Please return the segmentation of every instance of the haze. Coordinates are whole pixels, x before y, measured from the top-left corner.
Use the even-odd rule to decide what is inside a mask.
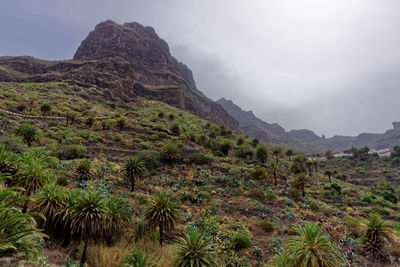
[[[321,135],[356,135],[362,132],[383,132],[391,127],[391,122],[400,120],[399,104],[400,94],[400,57],[399,16],[400,4],[399,0],[282,0],[270,1],[210,0],[194,1],[174,0],[144,1],[122,0],[118,1],[92,0],[8,0],[0,2],[0,55],[28,55],[45,59],[70,59],[81,42],[97,23],[109,19],[121,23],[135,21],[155,28],[158,34],[168,42],[173,55],[192,69],[198,88],[215,101],[222,96],[232,100],[246,110],[250,109],[262,119],[270,123],[277,122],[286,129],[310,129]]]

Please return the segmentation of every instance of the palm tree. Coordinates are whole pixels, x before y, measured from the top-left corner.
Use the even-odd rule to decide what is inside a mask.
[[[27,196],[31,196],[36,190],[42,187],[50,182],[52,178],[52,173],[50,169],[46,167],[42,160],[36,158],[32,158],[32,159],[24,161],[18,171],[15,175],[11,182],[14,185],[23,187],[26,190],[22,193]],[[28,205],[28,201],[26,201],[23,210],[24,213],[27,209]]]
[[[120,129],[121,132],[125,127],[127,124],[127,123],[126,119],[121,117],[122,118],[119,118],[116,122],[117,127]]]
[[[268,156],[268,152],[265,146],[263,145],[259,145],[256,150],[256,155],[258,159],[259,159],[261,163],[265,163],[267,160]]]
[[[72,238],[71,230],[71,226],[73,217],[73,208],[76,204],[78,200],[83,193],[81,190],[76,189],[72,189],[67,192],[67,193],[64,200],[65,204],[65,206],[60,209],[57,213],[57,227],[63,235],[63,240],[62,247],[66,247],[70,244],[71,236]]]
[[[133,156],[126,162],[123,170],[125,174],[125,177],[131,185],[131,192],[134,192],[135,182],[135,180],[141,179],[143,176],[145,169],[144,164],[139,157],[135,156]]]
[[[92,240],[97,238],[101,238],[107,230],[107,223],[108,217],[107,204],[104,198],[100,193],[96,192],[89,191],[84,193],[79,197],[71,208],[72,217],[71,224],[71,232],[84,242],[84,246],[80,262],[81,266],[85,263],[86,259],[86,255],[88,243]]]
[[[274,148],[272,151],[272,153],[275,157],[276,161],[276,163],[279,163],[279,158],[282,153],[282,148],[280,147],[276,147],[278,148]]]
[[[324,175],[328,177],[330,184],[331,182],[331,177],[334,173],[332,170],[328,169],[324,171]]]
[[[383,249],[386,241],[391,242],[393,237],[392,236],[391,228],[388,227],[386,222],[376,215],[374,214],[366,218],[367,222],[364,224],[365,228],[364,238],[365,252],[376,258],[384,257]]]
[[[112,196],[108,200],[107,204],[108,214],[108,221],[107,240],[108,244],[111,244],[113,240],[121,235],[124,229],[128,227],[131,221],[132,217],[132,211],[130,207],[125,200]]]
[[[174,267],[190,267],[194,266],[199,267],[218,266],[213,248],[206,238],[201,234],[197,231],[190,231],[189,233],[185,233],[183,236],[178,239],[177,254],[174,260]]]
[[[65,200],[66,193],[65,189],[53,183],[54,184],[49,184],[39,189],[35,194],[35,199],[34,197],[35,205],[36,209],[42,213],[46,217],[45,227],[53,232],[57,231],[57,226],[59,211],[66,205]]]
[[[122,267],[157,267],[154,263],[154,259],[140,250],[135,249],[125,258],[119,266]]]
[[[80,180],[88,180],[93,176],[93,172],[92,161],[88,159],[84,159],[82,160],[81,160],[76,168],[75,173],[76,177]]]
[[[277,187],[277,178],[283,176],[283,170],[282,165],[275,162],[272,162],[272,163],[268,165],[267,170],[268,175],[273,177],[275,187],[276,185]]]
[[[298,173],[295,178],[292,182],[292,186],[297,189],[302,191],[302,196],[305,197],[305,186],[311,182],[311,179],[306,174],[302,173]]]
[[[318,166],[319,162],[316,160],[311,161],[313,162],[314,170],[316,174],[318,171]]]
[[[294,154],[294,151],[291,149],[287,149],[285,153],[285,155],[289,158],[287,159],[291,160],[291,156],[295,155]]]
[[[21,125],[16,129],[16,135],[21,136],[24,142],[26,142],[28,145],[30,147],[32,143],[36,138],[38,132],[37,131],[34,127],[26,123]]]
[[[4,145],[0,145],[0,173],[12,175],[17,171],[17,158],[15,154],[7,150]]]
[[[173,229],[176,221],[178,217],[179,210],[178,206],[172,196],[167,193],[169,192],[162,190],[154,195],[147,204],[144,211],[145,219],[147,225],[151,230],[155,230],[158,226],[160,234],[160,238],[159,240],[161,247],[162,245],[164,231],[168,231]]]
[[[308,169],[309,175],[310,176],[312,176],[312,170],[313,162],[309,160],[307,160],[305,164],[306,164],[306,168]]]
[[[284,255],[288,260],[289,266],[308,266],[331,267],[340,267],[344,261],[343,257],[336,245],[332,242],[328,236],[315,225],[306,224],[302,227],[300,226],[296,228],[298,235],[294,236],[289,236],[286,244],[284,248]]]
[[[45,235],[41,234],[36,228],[36,222],[32,215],[41,217],[40,214],[23,213],[18,209],[16,205],[21,202],[27,200],[27,198],[18,196],[23,188],[7,188],[2,184],[0,184],[0,231],[1,235],[0,240],[0,257],[11,256],[18,254],[22,254],[28,257],[35,258],[39,256],[42,248],[41,244]],[[7,177],[0,174],[0,183]]]

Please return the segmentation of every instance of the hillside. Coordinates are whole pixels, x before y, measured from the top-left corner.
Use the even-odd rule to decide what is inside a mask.
[[[141,99],[136,103],[121,103],[103,100],[101,91],[94,88],[89,89],[61,82],[37,83],[1,82],[0,87],[0,106],[25,116],[38,116],[34,119],[24,119],[17,115],[1,112],[0,153],[0,169],[2,174],[11,173],[10,185],[28,186],[21,178],[32,160],[42,162],[44,170],[52,174],[31,193],[27,207],[28,211],[42,212],[49,221],[54,220],[56,227],[73,227],[61,218],[55,219],[41,203],[43,194],[52,194],[53,190],[60,190],[66,194],[79,193],[83,199],[90,194],[106,201],[122,201],[127,204],[120,230],[112,229],[113,238],[103,237],[105,241],[89,242],[86,259],[89,266],[117,266],[133,249],[141,249],[153,257],[158,266],[171,266],[177,250],[175,243],[178,237],[190,229],[196,229],[209,237],[214,251],[218,251],[220,266],[254,266],[267,262],[285,248],[289,235],[296,235],[295,226],[310,223],[318,225],[340,246],[340,250],[354,266],[393,266],[400,255],[396,236],[393,244],[385,244],[384,257],[364,254],[363,227],[360,223],[368,214],[379,213],[393,229],[393,234],[399,235],[400,208],[398,203],[400,186],[398,161],[391,162],[371,157],[366,159],[334,159],[310,165],[300,154],[293,158],[274,153],[273,147],[267,144],[258,144],[256,150],[254,141],[167,104]],[[65,231],[57,232],[53,227],[37,217],[39,227],[47,234],[41,254],[51,266],[71,266],[81,258],[83,249],[82,235],[77,231],[66,245]],[[161,190],[167,190],[179,208],[179,215],[175,221],[175,227],[163,236],[163,249],[158,244],[158,227],[151,231],[142,229],[149,199]],[[143,172],[135,183],[134,193],[123,171],[132,156],[143,162]],[[37,132],[29,148],[26,144],[27,140],[22,129],[30,124]],[[23,253],[12,257],[0,258],[0,262],[9,267],[25,258]],[[303,173],[307,175],[304,185],[304,197],[298,179]],[[272,169],[277,159],[278,164],[276,183]],[[332,178],[323,174],[332,169]],[[265,147],[266,154],[261,154],[261,147]],[[67,123],[65,115],[71,117]]]
[[[231,101],[223,98],[217,101],[228,113],[238,121],[240,126],[246,134],[254,138],[277,145],[287,147],[291,147],[301,151],[314,152],[323,152],[329,149],[330,150],[339,152],[348,149],[352,146],[359,147],[367,146],[372,149],[377,149],[391,148],[400,143],[400,128],[398,122],[393,122],[393,129],[389,129],[384,133],[380,134],[362,133],[357,136],[334,136],[330,138],[324,138],[317,135],[312,131],[307,129],[286,131],[278,124],[270,124],[258,118],[250,111],[245,111]]]
[[[89,88],[94,86],[104,92],[103,96],[115,101],[136,102],[138,95],[151,100],[161,101],[187,111],[198,116],[228,127],[236,131],[240,131],[237,121],[230,116],[224,109],[208,98],[197,89],[190,70],[183,64],[179,62],[170,54],[168,44],[157,35],[153,28],[143,26],[138,23],[127,23],[123,25],[119,25],[111,21],[106,21],[98,24],[95,28],[81,44],[75,54],[73,60],[61,61],[49,61],[41,60],[30,57],[0,57],[0,81],[30,82],[66,82]]]

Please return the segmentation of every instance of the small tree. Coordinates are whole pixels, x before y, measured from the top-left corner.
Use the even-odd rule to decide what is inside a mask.
[[[124,170],[125,177],[131,185],[131,192],[134,192],[135,184],[135,180],[141,179],[143,176],[145,170],[144,165],[144,164],[137,156],[133,156],[125,163]]]
[[[303,173],[299,173],[294,177],[296,178],[292,181],[292,185],[295,189],[300,190],[301,190],[303,198],[304,196],[305,198],[305,186],[310,183],[311,183],[311,179],[306,174],[302,172]]]
[[[283,169],[281,164],[274,162],[267,167],[267,172],[269,176],[273,178],[274,182],[274,185],[277,186],[277,178],[283,176]]]
[[[282,148],[280,147],[276,147],[278,148],[274,148],[272,151],[272,153],[275,157],[276,161],[276,163],[279,163],[279,157],[280,157],[282,153]]]
[[[291,160],[291,158],[294,154],[294,151],[291,149],[287,149],[285,153],[285,155],[289,158],[287,159]]]
[[[333,155],[331,150],[326,150],[325,152],[325,156],[328,160],[329,159],[333,158]]]
[[[258,138],[254,138],[252,141],[252,145],[253,147],[257,147],[257,146],[259,143],[259,139]]]
[[[330,183],[331,181],[331,176],[334,175],[334,171],[330,169],[328,169],[324,171],[324,175],[328,177],[329,181]]]
[[[21,136],[24,142],[30,147],[33,141],[35,140],[38,133],[36,129],[31,125],[25,123],[25,124],[20,125],[16,130],[16,135]]]
[[[162,247],[163,237],[164,231],[168,231],[173,229],[176,221],[178,217],[179,209],[174,198],[165,191],[164,190],[157,193],[151,197],[150,201],[146,204],[144,213],[147,226],[152,230],[155,230],[158,226],[159,230],[160,236],[159,242]]]
[[[268,157],[268,153],[267,148],[263,145],[259,145],[256,150],[256,153],[257,157],[261,163],[265,163],[267,161]]]
[[[80,262],[81,266],[85,263],[86,259],[87,247],[90,241],[94,240],[99,239],[104,235],[107,230],[107,205],[105,200],[101,194],[97,192],[88,191],[90,192],[86,192],[80,196],[71,208],[72,217],[71,230],[74,235],[84,242],[84,246]]]
[[[306,167],[308,171],[310,177],[311,175],[312,177],[312,172],[313,162],[309,160],[307,160],[305,164],[306,164]]]
[[[366,218],[368,219],[365,224],[364,240],[363,240],[365,248],[364,252],[375,258],[382,258],[386,256],[383,250],[386,241],[391,242],[393,238],[391,228],[388,227],[386,222],[376,215],[374,214]]]

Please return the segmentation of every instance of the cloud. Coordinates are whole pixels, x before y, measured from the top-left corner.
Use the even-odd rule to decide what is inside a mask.
[[[5,42],[0,42],[0,54],[8,55],[29,54],[42,58],[55,59],[71,58],[79,43],[98,22],[111,18],[118,22],[135,21],[152,26],[170,45],[172,54],[192,68],[199,89],[214,100],[220,97],[229,98],[244,108],[253,110],[256,115],[269,122],[277,122],[287,129],[309,128],[320,134],[332,135],[336,134],[353,135],[363,132],[382,132],[390,127],[392,121],[400,120],[398,104],[400,79],[398,73],[400,61],[400,39],[398,33],[400,2],[396,0],[248,0],[209,0],[195,1],[173,0],[168,1],[124,0],[115,1],[97,0],[78,1],[22,0],[2,2],[0,8],[0,34]]]

